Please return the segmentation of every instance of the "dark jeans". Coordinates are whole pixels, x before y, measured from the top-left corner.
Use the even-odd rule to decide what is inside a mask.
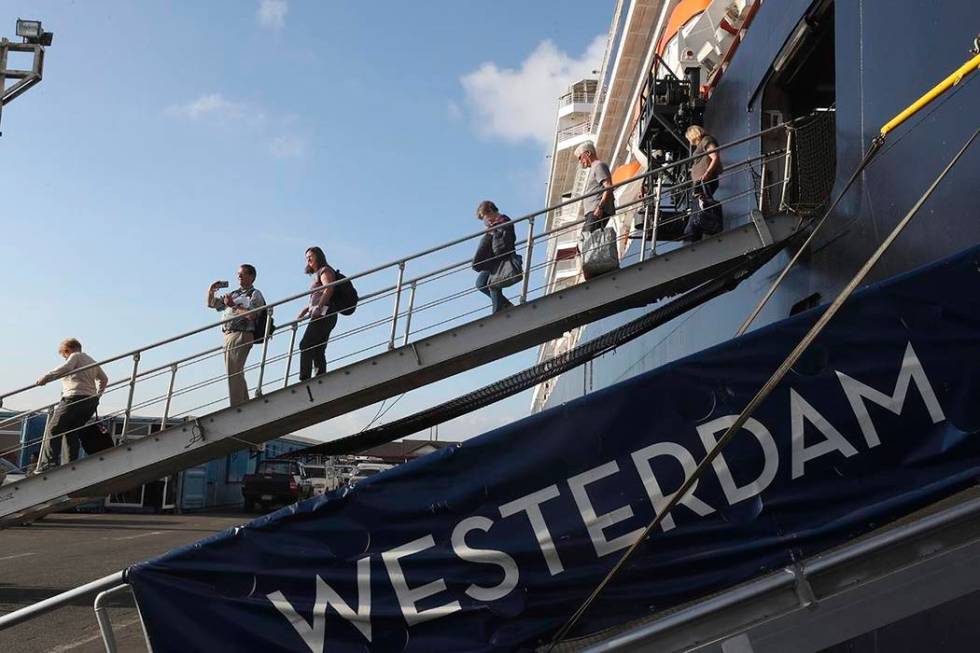
[[[79,429],[95,414],[99,401],[99,396],[73,396],[63,398],[56,406],[50,422],[45,430],[38,458],[37,469],[42,470],[47,467],[57,466],[61,463],[62,439],[67,438],[68,444],[68,462],[78,459],[79,449]]]
[[[326,364],[325,351],[330,334],[337,322],[337,314],[311,320],[306,329],[300,343],[301,352],[300,357],[300,366],[299,381],[310,379],[312,368],[315,368],[317,376],[326,372]]]
[[[700,240],[705,235],[713,235],[721,232],[723,228],[723,218],[721,205],[712,197],[719,186],[716,179],[707,182],[703,182],[696,186],[691,198],[691,214],[686,223],[683,236],[685,241],[693,242]],[[700,208],[699,197],[703,200],[704,208]]]
[[[491,275],[490,271],[484,270],[479,273],[476,282],[476,288],[481,292],[485,294],[491,299],[492,307],[492,313],[495,313],[503,309],[514,305],[504,296],[502,289],[489,287],[488,283]]]

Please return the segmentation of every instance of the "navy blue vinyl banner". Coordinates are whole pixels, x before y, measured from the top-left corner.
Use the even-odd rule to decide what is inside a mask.
[[[355,487],[306,501],[128,570],[154,651],[526,651],[543,642],[571,615],[710,448],[817,318],[820,308],[750,334],[363,481]],[[980,321],[978,248],[862,291],[851,300],[676,509],[661,524],[582,619],[574,635],[591,633],[722,589],[835,546],[975,482],[980,467]]]

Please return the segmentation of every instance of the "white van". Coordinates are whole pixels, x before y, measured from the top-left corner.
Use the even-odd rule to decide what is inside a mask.
[[[360,462],[355,468],[353,476],[351,477],[350,484],[352,485],[362,480],[380,472],[384,471],[393,467],[393,465],[381,463]]]

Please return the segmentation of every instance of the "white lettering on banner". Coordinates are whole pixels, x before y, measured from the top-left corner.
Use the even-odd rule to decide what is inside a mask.
[[[903,356],[902,364],[893,394],[889,396],[839,371],[836,371],[839,381],[857,419],[868,446],[873,447],[880,445],[880,439],[863,400],[867,399],[897,415],[902,413],[910,385],[914,381],[923,399],[933,424],[943,421],[945,417],[934,391],[910,341]]]
[[[420,552],[435,546],[434,537],[430,534],[388,551],[381,553],[404,617],[409,626],[449,615],[462,609],[458,601],[453,601],[427,610],[419,611],[416,607],[417,602],[446,590],[446,584],[442,577],[414,589],[408,586],[401,566],[400,559]]]
[[[357,570],[358,598],[358,607],[356,613],[318,574],[315,578],[316,592],[313,613],[313,627],[297,613],[292,605],[280,591],[267,594],[267,598],[290,623],[313,653],[321,653],[324,648],[326,632],[325,624],[326,606],[330,606],[342,617],[354,625],[370,643],[372,639],[370,615],[371,605],[370,557],[364,557],[358,561]]]
[[[604,529],[634,516],[633,510],[628,504],[603,515],[597,515],[586,490],[586,485],[619,472],[619,466],[614,460],[567,479],[568,484],[593,544],[598,558],[628,547],[640,537],[644,529],[641,527],[611,540],[606,539]]]
[[[317,574],[311,625],[279,591],[267,595],[268,600],[288,621],[313,653],[321,653],[327,636],[325,620],[328,605],[359,630],[371,643],[371,579],[370,556],[357,560],[357,612]],[[636,517],[630,501],[642,501],[642,497],[630,495],[630,485],[609,480],[601,495],[626,505],[598,515],[589,494],[589,485],[619,474],[621,460],[611,460],[566,479],[598,559],[627,547],[642,534],[642,527],[610,540],[606,538],[605,529]],[[836,375],[856,417],[869,449],[881,443],[865,402],[870,401],[898,415],[902,414],[910,386],[915,383],[934,424],[946,419],[922,365],[909,342],[891,397],[839,371]],[[807,462],[837,451],[847,458],[859,453],[854,445],[796,390],[789,388],[791,480],[805,476]],[[517,589],[522,572],[512,554],[501,550],[470,547],[465,538],[476,529],[489,534],[498,522],[484,516],[469,516],[456,523],[447,542],[439,541],[441,557],[449,546],[458,560],[500,568],[503,578],[496,586],[487,587],[470,583],[463,592],[478,602],[498,601]],[[407,583],[401,559],[437,546],[432,533],[381,554],[403,616],[409,626],[462,611],[460,601],[447,599],[435,608],[418,611],[418,602],[449,590],[443,577],[412,589]],[[763,456],[762,469],[755,481],[737,487],[723,453],[711,463],[729,505],[761,494],[774,481],[781,461],[772,434],[762,423],[750,417],[744,427],[760,445]],[[551,576],[565,572],[552,533],[545,520],[541,505],[562,496],[557,484],[551,484],[498,507],[503,519],[525,512]],[[679,443],[660,441],[629,453],[656,514],[661,512],[667,501],[650,462],[663,455],[678,461],[687,480],[698,466],[692,452]],[[736,415],[727,415],[695,427],[703,444],[708,451],[717,444],[717,437],[734,423]],[[695,496],[699,484],[694,483],[686,496],[678,502],[699,517],[711,515],[716,509]],[[808,422],[824,439],[807,447],[804,437]],[[665,532],[675,528],[674,515],[665,515],[660,525]],[[576,533],[562,531],[556,535],[568,538]],[[512,541],[513,533],[505,531],[506,541]],[[544,470],[545,477],[558,472]]]
[[[808,402],[794,390],[790,389],[791,434],[792,452],[792,478],[795,479],[803,475],[806,462],[837,450],[846,457],[850,457],[858,453],[856,448]],[[825,438],[822,442],[807,447],[805,443],[805,429],[804,418],[816,427]]]
[[[551,575],[553,576],[563,571],[564,569],[554,544],[553,539],[542,514],[540,504],[558,497],[560,493],[556,485],[551,485],[547,487],[500,506],[500,513],[503,518],[522,512],[526,513]]]
[[[487,602],[495,601],[509,594],[517,585],[519,578],[519,571],[515,560],[505,552],[491,549],[475,549],[466,544],[466,534],[474,530],[489,531],[494,522],[488,518],[474,515],[459,522],[454,529],[451,538],[453,550],[460,559],[479,564],[488,564],[495,565],[501,568],[504,574],[503,580],[496,587],[482,587],[472,583],[464,592],[474,599]]]
[[[669,442],[659,442],[632,453],[632,458],[649,497],[655,513],[659,515],[667,501],[662,489],[653,472],[650,460],[660,456],[669,456],[675,458],[680,464],[684,473],[684,481],[694,474],[697,464],[692,454],[680,444]],[[699,481],[695,481],[689,491],[678,503],[687,507],[701,517],[711,514],[715,510],[695,496]],[[661,529],[665,532],[675,528],[674,518],[668,514],[661,521]]]
[[[779,463],[778,452],[771,433],[762,423],[749,417],[742,428],[753,434],[762,448],[764,459],[763,469],[758,479],[738,488],[722,452],[711,462],[728,501],[732,505],[740,501],[756,496],[766,489],[776,477]],[[706,449],[710,451],[717,443],[716,435],[725,432],[736,420],[738,415],[727,415],[698,426],[697,430]]]

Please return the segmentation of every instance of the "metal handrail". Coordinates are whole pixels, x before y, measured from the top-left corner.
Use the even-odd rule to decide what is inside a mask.
[[[573,91],[560,96],[558,102],[560,107],[575,103],[593,103],[597,97],[598,93],[594,91]]]
[[[171,383],[166,394],[158,395],[130,407],[134,409],[143,408],[164,401],[168,402],[160,426],[166,426],[169,415],[169,403],[172,398],[178,397],[214,384],[224,380],[228,375],[214,376],[174,391],[172,374]],[[288,351],[266,360],[246,366],[240,374],[258,369],[262,370],[265,364],[277,362],[285,359],[292,360],[296,328],[301,323],[308,320],[322,319],[338,313],[335,311],[327,315],[315,318],[303,318],[284,324],[281,328],[292,327],[293,333]],[[413,297],[408,310],[397,314],[399,318],[406,317],[404,341],[407,345],[409,335],[424,331],[465,316],[474,311],[469,311],[450,319],[415,330],[411,330],[411,322]],[[438,275],[448,272],[452,274],[460,271],[469,264],[469,259],[423,274],[410,281],[413,285],[420,281],[426,283],[427,279],[442,278]],[[558,239],[565,232],[574,231],[575,226],[580,226],[587,221],[587,216],[569,225],[555,228],[537,235],[537,240],[546,239]],[[478,292],[475,288],[468,288],[447,297],[435,300],[414,309],[416,313],[421,312],[455,299]],[[390,318],[374,321],[339,334],[334,340],[340,339],[386,324]],[[725,174],[733,176],[741,171],[738,167],[766,157],[777,158],[781,155],[781,150],[730,165]],[[525,276],[526,280],[531,272],[559,264],[557,255],[531,267]],[[753,188],[716,201],[721,205],[740,199],[756,192]],[[647,197],[642,197],[618,207],[617,215],[623,214],[633,207],[649,201]],[[364,301],[383,298],[391,293],[395,286],[389,286],[364,297]],[[0,455],[16,452],[35,444],[41,440],[38,439],[22,443],[17,447],[7,451],[0,451]],[[335,362],[384,345],[385,341],[331,361]],[[685,214],[674,217],[661,223],[663,225],[685,220],[695,209],[690,209]],[[555,271],[553,266],[551,272],[547,275],[551,280],[533,290],[545,290],[553,284]],[[223,400],[219,399],[175,415],[174,417],[194,412],[199,408],[204,408]],[[113,413],[102,415],[102,419],[114,418],[125,414],[126,410],[119,410]],[[281,380],[288,386],[290,364],[287,362],[287,371],[282,378],[271,381],[273,383]],[[58,435],[63,436],[86,427],[84,425]],[[669,187],[668,189],[685,187],[686,181]],[[37,413],[42,409],[35,409],[21,414],[21,416]],[[219,347],[206,351],[202,356],[223,349]],[[8,423],[17,421],[19,416],[15,416],[0,424]],[[193,355],[180,360],[184,361],[196,359],[198,355]],[[144,373],[148,375],[155,371],[167,368],[163,366]],[[259,390],[263,384],[262,378],[254,389]],[[777,181],[769,186],[774,186],[783,182]],[[170,368],[175,372],[176,363]],[[645,260],[645,252],[639,256]],[[120,385],[130,381],[119,381]],[[200,358],[196,363],[207,358]],[[523,293],[526,297],[526,288]]]
[[[531,229],[528,239],[518,242],[527,246],[527,253],[531,254],[534,241],[551,232],[537,236],[533,233],[533,221],[535,217],[579,202],[586,198],[653,176],[662,174],[666,171],[689,163],[699,157],[689,156],[645,172],[611,186],[565,200],[505,223],[484,229],[349,276],[347,280],[356,280],[392,268],[402,271],[408,262],[488,234],[499,228],[511,227],[522,222],[529,222]],[[109,386],[130,385],[131,390],[137,380],[187,361],[220,351],[222,347],[215,347],[140,373],[138,369],[138,358],[143,353],[221,326],[235,320],[306,297],[327,287],[333,287],[343,282],[335,281],[319,288],[309,289],[264,306],[237,314],[230,318],[220,320],[96,362],[76,369],[64,375],[75,373],[128,358],[134,358],[133,374]],[[463,264],[457,263],[406,281],[402,272],[396,285],[374,293],[366,298],[394,291],[398,302],[404,286],[451,269]],[[721,151],[758,138],[766,134],[785,129],[804,116],[719,146],[716,150]],[[37,388],[36,383],[0,394],[0,407],[4,399]],[[27,417],[44,409],[33,409],[20,414]],[[566,223],[560,228],[567,229],[577,223]],[[299,324],[298,320],[279,327],[287,327]],[[398,310],[393,313],[393,321],[397,320]],[[265,356],[265,345],[263,351],[263,365]],[[525,287],[521,298],[527,293]],[[529,255],[526,264],[531,264]]]
[[[124,571],[118,571],[101,578],[6,614],[0,616],[0,630],[4,629],[63,606],[72,600],[124,583]]]
[[[562,129],[557,132],[557,140],[560,141],[577,136],[589,133],[591,129],[591,122],[587,120],[585,121]]]

